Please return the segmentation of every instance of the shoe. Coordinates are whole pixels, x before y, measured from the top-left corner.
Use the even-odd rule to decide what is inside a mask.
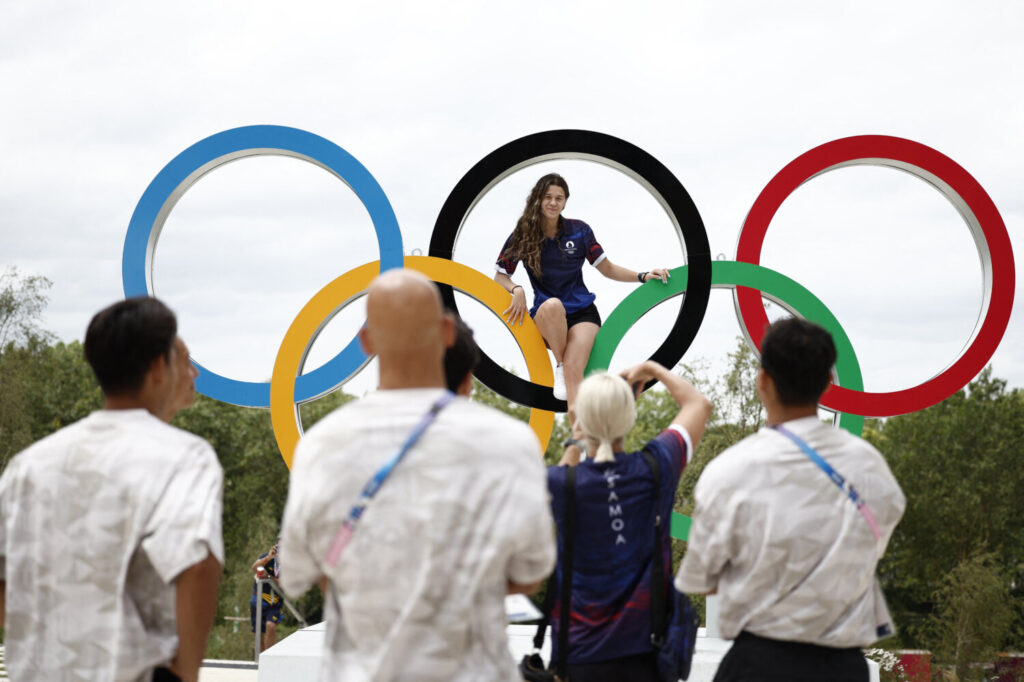
[[[567,394],[564,376],[563,364],[558,364],[554,371],[554,384],[552,390],[554,397],[559,400],[566,400]]]

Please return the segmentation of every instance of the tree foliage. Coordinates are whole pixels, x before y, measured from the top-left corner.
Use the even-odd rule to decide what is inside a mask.
[[[0,273],[0,348],[7,348],[8,344],[23,345],[32,340],[49,341],[53,336],[39,327],[39,320],[48,302],[46,292],[53,283],[44,276],[21,275],[16,268],[10,267]]]
[[[702,360],[680,366],[682,374],[711,401],[714,407],[703,437],[691,461],[684,471],[677,497],[677,511],[689,515],[693,509],[693,489],[705,466],[717,455],[759,429],[765,422],[764,410],[757,396],[756,381],[760,362],[742,337],[737,336],[735,348],[727,354],[728,364],[725,374],[715,377],[711,375],[708,361]]]
[[[1024,395],[1018,390],[1008,391],[1004,380],[993,378],[988,368],[969,387],[937,405],[916,413],[890,418],[868,437],[886,457],[907,498],[907,508],[880,566],[890,603],[906,644],[918,647],[937,646],[930,623],[937,608],[935,590],[955,569],[977,555],[992,555],[1007,585],[1015,585],[1010,594],[1019,612],[1002,643],[1024,649],[1024,622],[1019,611],[1024,594],[1024,516],[1021,512],[1024,495],[1024,478],[1020,474],[1020,457],[1024,447]]]
[[[994,554],[977,554],[961,561],[945,576],[933,594],[936,606],[930,622],[935,652],[941,661],[954,667],[959,680],[985,679],[985,670],[974,664],[994,661],[1014,617],[1014,612],[1007,583]]]
[[[67,344],[60,342],[48,346],[37,336],[20,345],[10,343],[0,354],[0,462],[4,467],[12,456],[32,443],[55,431],[80,419],[102,405],[102,394],[83,355],[81,344],[77,341]]]

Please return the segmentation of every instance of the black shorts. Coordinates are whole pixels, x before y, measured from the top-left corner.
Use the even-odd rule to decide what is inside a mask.
[[[744,631],[738,636],[720,664],[715,677],[715,682],[764,682],[777,681],[794,682],[798,681],[813,682],[828,680],[835,682],[867,682],[869,678],[868,666],[862,651],[857,647],[841,649],[796,642],[774,640],[758,636]]]
[[[266,625],[268,621],[277,624],[281,622],[283,618],[282,608],[284,603],[280,601],[274,605],[268,605],[265,601],[261,610],[262,624],[261,632],[266,632]],[[251,631],[255,633],[256,605],[254,602],[250,601],[250,615]]]
[[[585,308],[575,312],[566,314],[567,330],[577,324],[584,322],[589,322],[595,324],[600,327],[602,323],[600,315],[594,303]]]

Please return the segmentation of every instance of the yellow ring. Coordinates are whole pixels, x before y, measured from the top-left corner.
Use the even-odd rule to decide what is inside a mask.
[[[348,271],[325,286],[310,299],[293,321],[284,337],[276,358],[270,386],[270,409],[274,434],[285,463],[290,469],[295,448],[301,436],[301,423],[295,397],[295,381],[315,334],[332,315],[364,292],[379,272],[379,261],[373,261]],[[500,317],[509,304],[508,292],[493,280],[477,270],[451,260],[426,256],[405,256],[405,267],[422,273],[434,281],[450,285],[479,301]],[[532,319],[526,315],[521,326],[508,327],[512,332],[523,354],[531,381],[547,386],[553,385],[553,374],[545,344]],[[554,422],[554,412],[531,408],[529,424],[537,436],[542,452],[546,450]]]

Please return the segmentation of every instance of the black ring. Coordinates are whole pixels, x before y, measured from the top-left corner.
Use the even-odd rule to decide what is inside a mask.
[[[552,159],[578,158],[600,162],[638,178],[665,208],[683,241],[689,267],[687,289],[679,313],[667,338],[650,358],[669,368],[677,364],[693,341],[705,315],[711,288],[711,255],[706,231],[697,207],[682,184],[662,163],[645,151],[621,139],[601,133],[583,130],[551,130],[525,136],[497,148],[473,166],[456,185],[444,203],[436,220],[429,247],[429,256],[451,260],[459,233],[466,218],[477,202],[501,179],[524,167]],[[522,405],[558,412],[567,411],[566,401],[553,398],[552,389],[518,377],[498,365],[481,350],[480,361],[474,373],[480,381],[503,397]],[[440,288],[446,305],[457,312],[453,288],[441,283]]]

